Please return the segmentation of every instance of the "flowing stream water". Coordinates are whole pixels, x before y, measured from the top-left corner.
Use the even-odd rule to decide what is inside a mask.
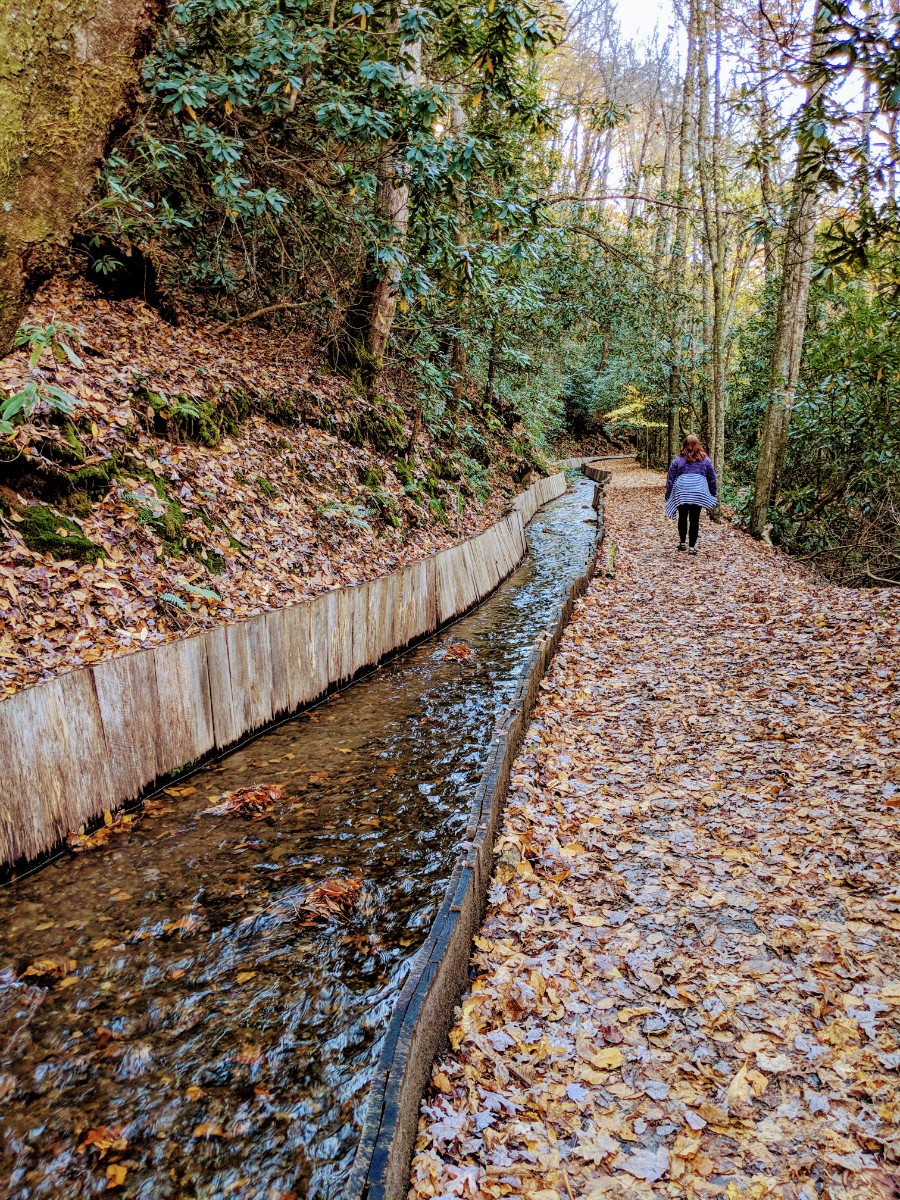
[[[478,609],[314,709],[275,728],[162,793],[127,830],[95,849],[66,855],[0,891],[0,1198],[11,1200],[109,1195],[144,1200],[337,1200],[350,1170],[380,1042],[397,995],[436,912],[483,766],[493,724],[514,690],[530,648],[588,559],[597,530],[589,503],[593,485],[579,476],[567,494],[540,511],[527,530],[530,556]],[[202,813],[224,793],[262,784],[279,786],[282,796],[259,819]],[[306,906],[318,883],[352,880],[351,901],[329,920]]]

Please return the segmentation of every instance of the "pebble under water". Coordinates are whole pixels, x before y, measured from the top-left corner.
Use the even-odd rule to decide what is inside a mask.
[[[436,913],[483,766],[494,721],[509,700],[534,640],[589,558],[596,531],[590,500],[593,484],[578,477],[567,494],[538,513],[528,530],[530,558],[474,612],[314,709],[271,731],[155,797],[129,828],[95,849],[64,856],[0,891],[0,1196],[14,1200],[111,1195],[137,1200],[338,1200],[353,1160],[377,1054],[396,997]],[[225,793],[257,785],[278,785],[282,796],[259,818],[202,814]],[[352,900],[329,920],[306,907],[313,888],[334,879],[353,882]]]

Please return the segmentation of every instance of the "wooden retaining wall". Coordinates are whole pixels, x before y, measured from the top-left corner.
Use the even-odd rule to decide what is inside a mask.
[[[480,535],[370,582],[325,592],[311,600],[73,671],[36,685],[0,702],[0,862],[5,865],[37,857],[57,845],[68,833],[152,789],[154,785],[209,754],[225,750],[250,733],[310,703],[474,606],[514,570],[526,552],[524,528],[539,507],[565,492],[565,476],[560,474],[540,480],[517,497],[507,515]]]
[[[596,482],[605,483],[610,479],[610,473],[607,464],[614,462],[632,463],[637,464],[637,457],[633,455],[614,455],[594,458],[586,461],[582,466],[582,470],[585,475]]]
[[[482,920],[493,864],[493,847],[512,767],[544,674],[578,598],[588,584],[603,534],[604,508],[601,484],[597,506],[598,537],[584,574],[571,585],[568,598],[556,605],[552,617],[532,649],[509,705],[496,724],[486,766],[474,798],[464,840],[434,923],[396,1003],[372,1084],[365,1122],[350,1180],[342,1200],[404,1200],[408,1193],[410,1168],[422,1099],[434,1063],[453,1021],[454,1008],[468,983],[468,970],[473,938]]]

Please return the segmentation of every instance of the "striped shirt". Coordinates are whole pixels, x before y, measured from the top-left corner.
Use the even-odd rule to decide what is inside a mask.
[[[677,516],[678,507],[682,505],[696,504],[708,510],[716,507],[717,483],[716,474],[711,460],[707,457],[697,462],[691,462],[679,455],[672,462],[669,469],[666,488],[666,514],[673,519]]]

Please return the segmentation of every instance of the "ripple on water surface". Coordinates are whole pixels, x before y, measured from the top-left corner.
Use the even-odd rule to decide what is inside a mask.
[[[399,989],[436,913],[496,717],[508,702],[529,650],[588,558],[595,529],[588,506],[592,485],[579,478],[569,493],[543,510],[528,529],[531,556],[495,594],[468,617],[325,702],[158,796],[132,826],[97,849],[64,857],[0,893],[0,1196],[11,1199],[94,1197],[110,1187],[123,1197],[213,1200],[330,1200],[340,1196],[355,1150],[378,1046]],[[281,797],[255,817],[203,814],[224,792],[275,784]],[[315,888],[334,879],[352,883],[333,899]]]

